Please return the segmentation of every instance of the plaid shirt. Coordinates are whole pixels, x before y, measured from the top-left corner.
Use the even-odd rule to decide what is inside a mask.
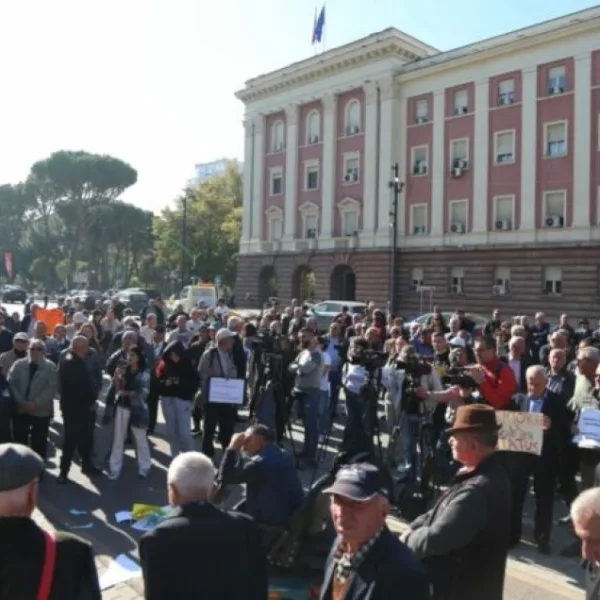
[[[336,564],[335,571],[336,578],[341,584],[345,583],[351,578],[365,558],[369,551],[376,542],[384,530],[385,526],[383,526],[353,554],[345,552],[345,543],[341,540],[334,554],[334,559]]]

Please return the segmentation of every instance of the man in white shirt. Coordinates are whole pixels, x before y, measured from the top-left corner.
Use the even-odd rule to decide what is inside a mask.
[[[202,326],[205,326],[206,324],[203,319],[204,312],[200,309],[193,309],[191,313],[191,319],[187,323],[187,327],[188,331],[192,334],[192,337],[198,334]]]
[[[330,386],[329,379],[329,374],[332,363],[332,357],[326,350],[329,341],[324,337],[319,337],[318,342],[321,352],[321,366],[320,395],[319,433],[321,437],[325,435],[329,427],[331,419]]]
[[[147,314],[147,316],[145,325],[140,328],[140,335],[145,339],[148,344],[153,344],[155,329],[156,331],[157,320],[157,316],[153,313]]]

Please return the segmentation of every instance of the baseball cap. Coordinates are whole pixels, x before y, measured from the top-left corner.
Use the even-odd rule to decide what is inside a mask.
[[[26,333],[22,332],[19,332],[13,336],[13,340],[20,341],[29,341],[29,337]]]
[[[357,502],[366,502],[378,495],[391,499],[393,485],[389,475],[372,464],[366,463],[357,463],[344,466],[337,472],[334,483],[329,487],[322,491],[326,494],[332,494],[344,497]]]
[[[459,336],[455,336],[449,341],[449,345],[462,348],[466,348],[466,343],[465,339]]]
[[[77,312],[73,315],[72,319],[74,324],[81,324],[86,323],[87,319],[83,313],[84,312]]]

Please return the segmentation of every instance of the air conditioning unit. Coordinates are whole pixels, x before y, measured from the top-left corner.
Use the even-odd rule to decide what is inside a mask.
[[[413,229],[413,234],[416,235],[425,235],[426,233],[426,227],[424,226],[415,226]]]
[[[345,177],[344,178],[345,182],[350,182],[350,183],[359,181],[358,180],[358,170],[356,169],[349,169],[346,173]]]
[[[453,178],[459,178],[462,176],[463,172],[464,171],[460,168],[456,167],[452,169],[451,174]]]
[[[427,173],[427,163],[424,161],[418,161],[414,166],[413,170],[413,174],[417,174],[422,175]]]
[[[548,91],[550,95],[562,94],[565,90],[564,87],[560,86],[551,86]]]
[[[315,239],[317,236],[317,230],[313,228],[306,230],[306,238],[309,239]]]
[[[422,124],[428,122],[428,118],[425,116],[419,116],[415,119],[418,124]]]
[[[466,106],[462,106],[460,107],[456,107],[454,110],[454,114],[456,115],[460,115],[465,114],[468,112],[468,108]]]
[[[504,219],[506,220],[497,220],[495,223],[495,228],[496,230],[500,230],[507,231],[512,229],[512,224],[510,220]]]
[[[500,105],[509,105],[514,103],[514,97],[508,94],[504,94],[499,96],[498,103]]]
[[[359,127],[356,125],[350,125],[352,126],[347,126],[346,131],[346,135],[350,136],[351,135],[355,135],[359,133]]]
[[[468,161],[465,159],[455,159],[454,163],[454,167],[459,168],[465,171],[468,167]]]
[[[495,285],[493,286],[492,287],[492,294],[495,295],[504,295],[506,294],[506,290],[505,286],[501,285]]]
[[[511,153],[504,153],[502,154],[498,154],[496,157],[496,162],[499,163],[508,163],[513,162],[513,154]]]
[[[313,136],[311,136],[309,140],[310,144],[315,144],[319,142],[319,136],[315,135]]]
[[[563,217],[559,216],[550,216],[546,218],[546,226],[550,228],[560,228],[564,226],[564,221]]]
[[[275,147],[275,152],[279,152],[283,151],[283,144],[276,144]]]
[[[452,223],[450,228],[450,232],[460,234],[464,233],[465,229],[465,228],[464,224],[460,223]]]

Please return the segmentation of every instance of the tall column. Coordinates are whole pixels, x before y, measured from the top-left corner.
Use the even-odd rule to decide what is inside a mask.
[[[445,94],[444,90],[435,90],[433,100],[433,142],[432,157],[433,161],[432,170],[432,188],[431,211],[430,222],[431,220],[431,230],[430,234],[433,236],[441,236],[444,232],[444,184],[448,169],[445,153],[445,138],[444,134],[445,114]]]
[[[320,237],[326,239],[331,238],[333,234],[333,217],[335,208],[336,168],[337,131],[336,124],[336,112],[337,97],[332,94],[327,94],[322,98],[323,114],[323,140],[321,173],[320,177],[322,182],[321,191],[321,228]]]
[[[475,89],[474,144],[473,163],[475,171],[473,176],[472,221],[471,230],[475,233],[487,233],[488,227],[488,189],[489,153],[489,80],[477,82]]]
[[[568,151],[574,151],[573,192],[573,198],[567,200],[572,202],[573,210],[572,226],[589,228],[591,224],[590,201],[591,191],[590,187],[591,163],[589,154],[591,145],[590,137],[592,128],[589,123],[591,115],[591,56],[589,53],[583,56],[576,57],[575,64],[574,126],[573,139],[573,149],[568,148]]]
[[[372,239],[375,232],[376,204],[377,200],[375,196],[376,190],[376,182],[378,177],[377,166],[378,162],[377,158],[378,152],[377,143],[378,139],[377,128],[377,87],[375,83],[369,83],[364,86],[365,98],[365,124],[363,154],[363,218],[362,237]]]
[[[286,149],[285,188],[284,235],[284,241],[291,241],[295,238],[296,226],[297,200],[298,149],[298,105],[291,105],[286,108],[286,124],[287,126],[285,139]]]
[[[252,193],[253,174],[252,170],[253,166],[254,140],[254,125],[251,118],[249,117],[244,121],[245,141],[243,175],[243,207],[242,230],[242,237],[240,243],[240,252],[245,253],[247,245],[251,237],[252,215],[253,196]]]
[[[536,174],[537,152],[536,144],[537,138],[537,68],[530,68],[522,71],[522,114],[521,119],[522,125],[521,142],[521,174],[520,205],[521,209],[519,229],[524,232],[528,231],[533,232],[536,228]]]
[[[254,168],[254,180],[252,210],[251,242],[254,247],[260,243],[262,239],[262,235],[264,211],[264,197],[265,193],[264,184],[264,167],[265,145],[265,120],[263,116],[257,116],[254,120],[254,142],[253,146]]]
[[[390,214],[392,194],[388,185],[392,177],[392,165],[399,162],[399,175],[400,181],[405,181],[405,165],[402,157],[405,151],[405,128],[401,126],[406,105],[406,101],[399,101],[399,89],[394,79],[380,82],[381,113],[379,159],[379,175],[377,225],[377,236],[382,239],[378,244],[389,245],[390,231]],[[404,194],[400,194],[398,217],[399,232],[403,231],[404,214],[400,205],[404,203]]]

